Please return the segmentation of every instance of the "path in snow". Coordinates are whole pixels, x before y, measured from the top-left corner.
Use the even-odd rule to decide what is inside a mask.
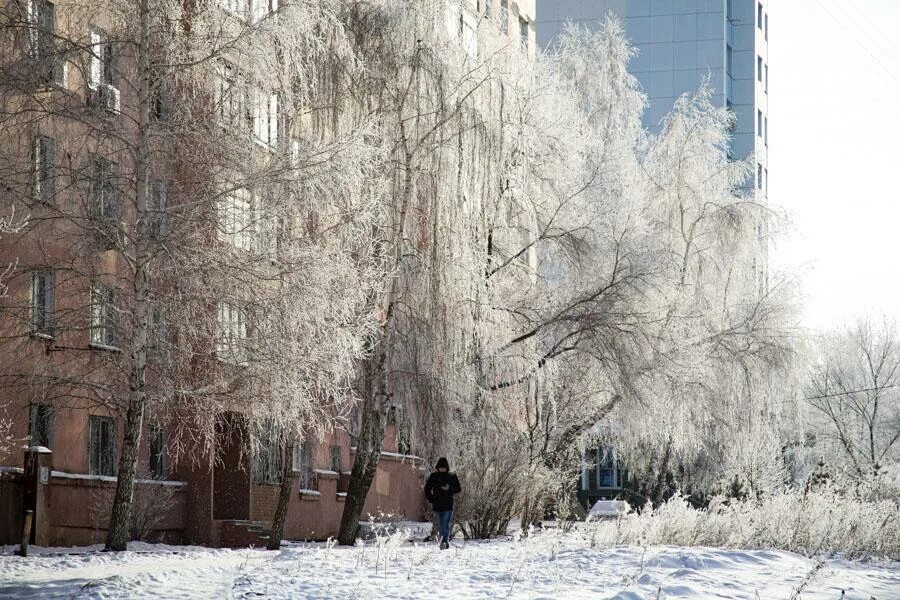
[[[618,546],[592,549],[581,538],[547,533],[526,540],[458,543],[443,553],[431,545],[374,544],[355,548],[329,548],[324,544],[295,545],[275,553],[259,550],[211,550],[202,548],[132,544],[133,551],[115,554],[94,551],[77,554],[44,553],[25,559],[7,555],[0,556],[0,598],[286,598],[600,598],[624,600],[680,598],[703,599],[789,600],[802,586],[798,600],[900,600],[900,563],[827,560],[817,569],[818,562],[783,551],[741,551],[704,548]]]

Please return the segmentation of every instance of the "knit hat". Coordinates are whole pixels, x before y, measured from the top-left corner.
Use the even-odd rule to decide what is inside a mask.
[[[442,457],[438,459],[435,468],[439,469],[443,468],[448,470],[449,472],[449,465],[448,460],[444,457]]]

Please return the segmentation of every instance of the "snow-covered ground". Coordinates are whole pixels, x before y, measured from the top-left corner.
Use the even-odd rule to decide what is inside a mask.
[[[836,559],[817,561],[782,551],[744,551],[663,546],[649,547],[624,546],[591,548],[584,537],[547,532],[530,538],[487,542],[454,542],[451,550],[440,552],[435,545],[403,543],[401,538],[381,539],[357,548],[334,547],[328,544],[296,544],[275,553],[259,550],[214,550],[192,547],[133,544],[129,553],[102,553],[96,549],[37,549],[36,556],[24,559],[10,555],[11,546],[0,557],[0,598],[349,598],[587,598],[624,599],[704,598],[766,600],[772,599],[885,600],[900,598],[900,562],[855,562]]]

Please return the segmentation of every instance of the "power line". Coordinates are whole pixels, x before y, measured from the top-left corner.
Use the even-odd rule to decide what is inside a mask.
[[[847,13],[848,5],[843,3],[838,5],[840,8],[836,11],[861,30],[867,39],[873,39],[877,43],[883,44],[883,49],[887,48],[895,52],[900,53],[900,46],[895,45],[889,36],[885,34],[878,24],[871,20],[865,12],[859,11],[855,13],[851,11]],[[859,21],[853,21],[854,15]]]
[[[803,399],[807,400],[824,399],[832,397],[844,396],[858,393],[867,392],[900,387],[900,383],[894,384],[861,389],[853,390],[830,394],[822,394],[824,395],[806,397]]]
[[[865,45],[860,41],[858,37],[825,6],[818,0],[807,0],[811,3],[814,3],[826,13],[830,16],[832,20],[848,34],[876,63],[887,74],[900,86],[900,78],[885,66],[883,62]]]

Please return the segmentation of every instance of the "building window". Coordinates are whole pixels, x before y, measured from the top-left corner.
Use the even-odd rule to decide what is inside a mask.
[[[255,230],[253,203],[253,198],[249,190],[241,188],[231,192],[219,199],[218,204],[219,219],[218,236],[220,240],[236,248],[247,251],[254,250]]]
[[[250,0],[219,0],[219,5],[236,16],[242,19],[246,18],[248,12]]]
[[[55,7],[53,3],[46,0],[30,0],[28,4],[29,38],[28,51],[30,56],[34,59],[36,64],[38,81],[45,84],[54,83],[58,85],[65,85],[65,61],[58,56],[54,37],[55,25]]]
[[[483,0],[484,12],[484,18],[490,19],[493,15],[493,4],[494,0]]]
[[[261,428],[259,439],[259,446],[255,452],[253,469],[254,483],[265,485],[273,485],[281,483],[282,469],[282,448],[280,442],[281,436],[273,423],[269,423]]]
[[[239,72],[232,64],[224,61],[217,65],[216,69],[214,97],[219,116],[223,124],[232,126],[243,132],[247,132],[246,127],[250,120],[247,112],[248,106],[247,97],[247,86]]]
[[[768,170],[766,169],[764,170],[765,178],[765,188],[764,190],[767,195],[768,192],[768,180],[769,182],[768,174]]]
[[[729,22],[733,20],[733,16],[734,12],[733,7],[733,0],[726,0],[726,18]]]
[[[768,26],[769,22],[768,15],[767,13],[765,16],[765,22],[764,37],[765,41],[768,41],[768,33],[769,29]]]
[[[89,437],[88,441],[89,471],[90,475],[98,475],[113,476],[115,472],[115,454],[116,432],[115,423],[113,418],[90,415],[89,420]]]
[[[627,479],[627,471],[621,468],[614,448],[610,446],[602,446],[582,453],[582,471],[581,484],[582,490],[589,491],[597,490],[601,488],[608,488],[617,489],[623,487]]]
[[[55,273],[51,270],[38,270],[32,272],[31,289],[31,320],[32,332],[47,336],[52,336],[53,332],[55,305]]]
[[[767,63],[765,66],[765,76],[764,85],[765,93],[768,94],[768,90],[769,70]]]
[[[168,348],[168,321],[163,308],[156,306],[150,311],[148,338],[146,348],[148,359],[157,363],[161,362],[167,357],[166,353]]]
[[[47,448],[51,448],[52,441],[53,415],[52,406],[44,404],[33,404],[29,406],[29,437],[31,446],[42,446]]]
[[[763,60],[761,56],[757,56],[757,78],[759,82],[763,82]]]
[[[758,137],[763,137],[763,116],[762,112],[758,108],[757,115],[757,129]]]
[[[509,17],[508,0],[500,0],[499,21],[500,19],[500,29],[503,34],[509,34]]]
[[[165,465],[165,447],[164,430],[160,425],[154,424],[149,427],[149,436],[148,440],[149,458],[148,469],[151,479],[162,480],[166,478]]]
[[[757,189],[762,190],[763,188],[763,166],[758,163],[757,168],[758,166],[757,173]]]
[[[53,204],[55,191],[55,140],[42,136],[35,139],[33,150],[33,169],[34,173],[33,196],[35,200],[48,204]]]
[[[768,120],[766,116],[764,119],[764,144],[767,148],[768,144]]]
[[[89,104],[96,108],[112,114],[118,114],[120,106],[120,96],[116,80],[117,58],[114,45],[110,42],[107,33],[100,28],[92,27],[90,31],[90,49],[89,67],[87,75],[87,82],[89,90],[88,99]]]
[[[96,27],[92,27],[90,33],[90,61],[88,79],[88,84],[91,89],[98,89],[101,85],[116,86],[116,59],[114,47],[105,31]]]
[[[763,29],[763,7],[762,2],[758,2],[757,11],[757,24],[760,31],[764,30]]]
[[[115,305],[115,294],[113,289],[99,283],[93,283],[91,291],[91,323],[90,340],[91,344],[111,348],[118,348],[119,339],[118,322],[118,310]]]
[[[273,149],[277,147],[278,141],[278,95],[274,93],[269,93],[258,89],[254,95],[253,110],[253,124],[254,136],[257,142],[269,148]]]
[[[524,18],[520,17],[519,20],[519,30],[520,46],[523,51],[527,53],[529,50],[529,31],[530,25],[528,20]]]
[[[279,0],[250,0],[252,20],[255,23],[260,21],[268,15],[278,10]]]
[[[151,77],[150,91],[151,97],[150,116],[157,121],[165,121],[169,118],[170,100],[168,83],[164,76],[159,73],[154,73]]]
[[[619,487],[616,475],[616,463],[614,450],[610,447],[605,446],[598,449],[598,458],[597,462],[598,476],[598,487],[612,488]]]
[[[342,472],[343,467],[342,463],[341,450],[340,446],[330,446],[330,469],[335,472],[340,473]]]
[[[313,450],[312,443],[308,441],[303,443],[298,442],[293,445],[292,452],[292,469],[297,475],[300,490],[311,490],[314,483],[312,464],[312,456]]]
[[[100,157],[95,157],[92,162],[90,178],[91,182],[90,190],[91,200],[91,213],[94,218],[103,221],[114,221],[118,220],[119,204],[118,190],[116,186],[117,180],[117,174],[116,165],[107,159]]]
[[[246,362],[246,347],[248,326],[245,311],[237,306],[226,302],[219,302],[218,307],[218,314],[219,336],[216,345],[216,355],[222,360],[238,364]]]
[[[167,194],[167,183],[155,180],[150,183],[150,193],[148,205],[148,213],[147,217],[149,221],[151,235],[158,237],[162,237],[168,232],[167,228],[168,224],[166,216]]]

